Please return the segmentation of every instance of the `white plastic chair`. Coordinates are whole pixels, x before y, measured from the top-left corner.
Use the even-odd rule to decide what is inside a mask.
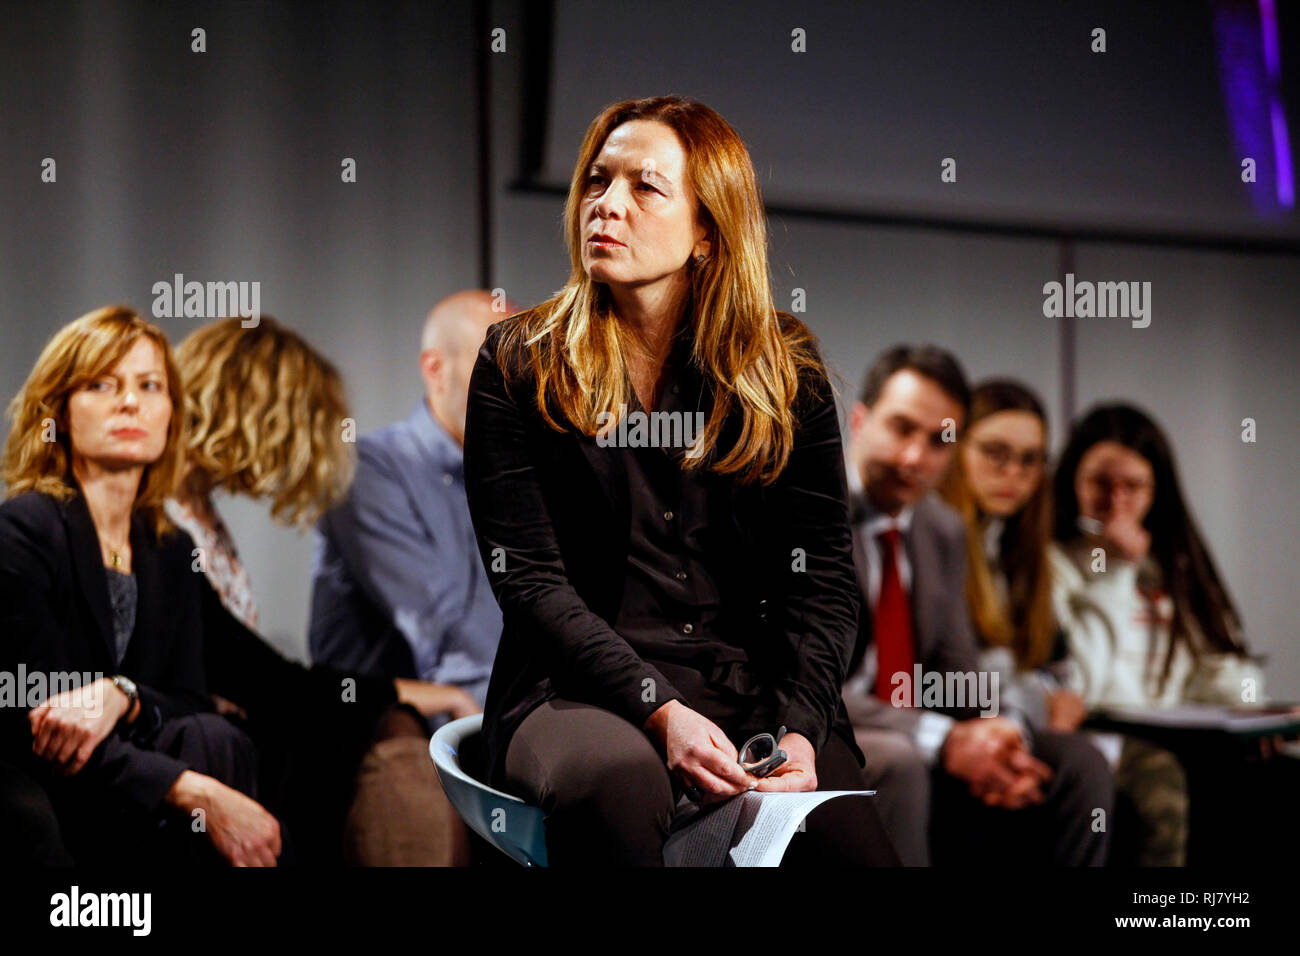
[[[459,756],[466,743],[481,734],[482,714],[450,721],[435,732],[430,742],[430,751],[439,780],[448,799],[465,823],[478,835],[524,866],[547,866],[547,857],[542,810],[516,797],[494,789],[471,777],[461,766]]]

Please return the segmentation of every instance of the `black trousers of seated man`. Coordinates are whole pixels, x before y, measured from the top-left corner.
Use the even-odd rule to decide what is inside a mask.
[[[56,814],[66,848],[77,865],[108,866],[151,864],[184,868],[227,865],[206,832],[196,827],[191,815],[165,804],[150,812],[143,811],[118,794],[91,796],[74,780],[41,773],[42,782]],[[166,720],[149,748],[176,758],[194,771],[216,779],[251,798],[257,799],[258,755],[248,735],[216,713],[199,713]],[[286,828],[281,827],[281,864],[292,862],[294,856]]]
[[[606,709],[571,700],[553,699],[535,709],[520,725],[507,747],[503,788],[544,809],[548,859],[550,866],[663,866],[662,850],[683,785],[666,767],[664,759],[642,729]],[[804,831],[795,834],[782,862],[783,867],[898,865],[898,859],[869,797],[829,801],[816,808],[806,819]],[[768,700],[738,694],[726,687],[711,684],[695,670],[654,661],[694,709],[721,727],[737,748],[756,733],[776,733],[774,708]],[[833,732],[815,757],[819,790],[865,790],[858,761],[844,740]]]
[[[1029,751],[1053,771],[1053,778],[1042,788],[1043,802],[1014,810],[988,806],[971,794],[968,784],[944,771],[941,759],[929,760],[910,732],[880,723],[880,704],[851,683],[844,688],[844,699],[858,745],[865,756],[864,778],[868,789],[877,790],[876,805],[889,835],[905,866],[956,865],[1100,866],[1106,863],[1114,824],[1115,786],[1109,766],[1085,733],[1034,732]]]
[[[911,735],[897,730],[858,725],[854,735],[866,758],[865,780],[868,788],[877,790],[876,804],[888,834],[906,866],[955,865],[1101,866],[1106,862],[1115,803],[1114,781],[1104,758],[1083,734],[1036,733],[1031,752],[1053,770],[1053,778],[1043,789],[1042,803],[1013,810],[987,806],[971,794],[967,783],[944,772],[940,761],[931,762],[921,753]],[[845,692],[850,715],[854,715],[857,698]]]
[[[931,770],[933,804],[930,825],[931,859],[935,865],[967,866],[994,863],[999,866],[1060,867],[1102,866],[1106,863],[1114,820],[1115,794],[1113,778],[1103,756],[1083,734],[1039,731],[1034,736],[1031,753],[1053,770],[1053,778],[1042,788],[1043,802],[1016,809],[989,807],[970,793],[968,784],[944,772],[937,762]]]

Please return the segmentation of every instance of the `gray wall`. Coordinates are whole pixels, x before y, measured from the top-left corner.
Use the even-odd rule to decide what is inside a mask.
[[[148,16],[113,13],[96,4],[52,4],[13,19],[0,36],[0,95],[11,134],[0,141],[0,330],[0,394],[12,395],[52,331],[92,307],[121,299],[148,310],[152,283],[177,271],[196,278],[261,279],[264,310],[300,329],[341,366],[362,432],[404,415],[420,391],[414,356],[420,318],[437,298],[477,280],[472,8],[464,4],[336,5],[310,14],[275,5],[147,5]],[[1157,47],[1150,14],[1133,21],[1127,43],[1116,4],[1054,19],[983,15],[977,4],[932,4],[910,19],[894,4],[795,9],[813,32],[803,76],[750,69],[766,16],[788,36],[782,5],[756,4],[743,29],[702,28],[681,5],[612,5],[564,5],[558,24],[546,180],[566,177],[584,125],[613,96],[678,91],[709,101],[738,124],[771,195],[792,202],[811,195],[848,208],[1071,223],[1116,221],[1142,197],[1142,213],[1172,229],[1293,230],[1294,219],[1256,220],[1235,186],[1212,178],[1234,165],[1203,24],[1168,29],[1185,59]],[[1173,434],[1189,496],[1258,648],[1269,653],[1272,693],[1300,696],[1300,658],[1289,630],[1300,556],[1291,497],[1300,438],[1294,405],[1300,270],[1297,258],[1080,241],[1073,252],[1078,277],[1153,282],[1153,323],[1139,330],[1120,320],[1078,320],[1073,333],[1042,315],[1042,284],[1057,277],[1060,249],[1054,240],[775,216],[772,220],[772,268],[779,305],[788,308],[796,286],[850,399],[872,354],[899,340],[931,340],[955,350],[973,378],[1009,373],[1037,388],[1053,410],[1119,396],[1145,405]],[[507,30],[507,52],[492,58],[493,284],[524,306],[547,298],[567,277],[558,196],[514,191],[524,105],[522,4],[495,0],[488,19]],[[267,524],[261,505],[221,502],[253,578],[267,632],[288,653],[304,656],[311,539]],[[1143,51],[1177,77],[1148,98],[1102,73],[1092,94],[1072,80],[1060,89],[1070,106],[1056,111],[1048,91],[1055,63],[1078,72],[1094,61],[1061,61],[1062,31],[1086,30],[1096,15],[1109,24],[1115,67],[1141,79]],[[959,202],[895,160],[918,142],[934,153],[948,129],[963,143]],[[833,113],[821,109],[822,71],[844,68],[877,91],[869,109],[848,95]],[[883,144],[865,176],[862,148],[793,147],[830,129],[855,144]],[[1041,123],[1092,102],[1101,107],[1071,140],[1068,120],[1045,135]],[[1067,394],[1059,363],[1073,343],[1078,386]],[[59,184],[39,184],[39,160],[58,158]],[[208,28],[208,54],[189,53],[189,29]],[[358,158],[358,184],[339,183],[341,157]],[[817,62],[819,37],[839,26],[832,54]],[[1240,420],[1257,419],[1259,442],[1240,442]],[[160,320],[177,341],[197,320]],[[704,37],[715,54],[702,70],[693,38]],[[598,68],[602,81],[585,90],[573,76]],[[1024,179],[1006,164],[1027,153]],[[1133,125],[1113,131],[1126,102]],[[707,8],[720,25],[728,4]],[[1023,74],[1006,66],[1023,54]],[[1063,156],[1057,175],[1041,170]]]
[[[475,267],[474,163],[471,12],[467,4],[348,5],[48,3],[16,13],[0,34],[6,135],[0,139],[0,329],[0,395],[12,396],[50,333],[100,304],[124,301],[149,314],[152,284],[180,272],[191,279],[260,281],[262,310],[305,333],[343,372],[360,433],[407,413],[421,392],[417,363],[420,324],[430,303],[472,281]],[[220,503],[252,576],[266,632],[286,652],[304,658],[312,538],[270,525],[258,504],[240,500]],[[204,320],[158,319],[175,343]],[[56,158],[58,182],[39,182],[41,159]],[[207,53],[190,52],[190,30],[207,30]],[[341,183],[342,158],[357,160],[357,183]]]

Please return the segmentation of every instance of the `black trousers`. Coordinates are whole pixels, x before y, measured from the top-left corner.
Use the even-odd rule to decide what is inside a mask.
[[[302,867],[331,868],[345,865],[343,835],[345,823],[355,795],[357,775],[363,758],[375,742],[392,737],[416,734],[429,738],[428,726],[421,714],[409,705],[394,703],[373,720],[360,710],[353,720],[334,718],[314,727],[276,720],[248,721],[228,717],[249,737],[258,754],[257,799],[269,811],[294,835],[292,859],[280,861]]]
[[[682,787],[644,731],[610,711],[578,701],[554,699],[538,707],[523,721],[507,747],[503,788],[544,809],[548,858],[552,866],[663,866],[662,850]],[[895,865],[899,863],[870,798],[828,801],[809,814],[803,832],[796,833],[781,864],[789,867]],[[776,732],[770,704],[710,684],[692,670],[654,662],[693,708],[719,725],[738,748],[753,733]],[[820,790],[864,789],[862,771],[847,744],[833,733],[815,757]]]
[[[61,827],[64,841],[77,865],[113,865],[149,863],[179,866],[220,866],[226,863],[212,845],[207,833],[196,829],[190,815],[166,805],[149,814],[122,800],[91,796],[74,781],[47,775],[44,783]],[[179,758],[195,771],[212,777],[251,797],[257,799],[257,755],[250,738],[228,721],[214,713],[199,713],[165,721],[152,749]],[[288,834],[282,829],[283,861],[290,857]]]
[[[1015,810],[989,807],[971,795],[966,783],[945,773],[937,763],[932,773],[931,856],[936,865],[974,866],[994,863],[998,866],[1102,866],[1107,860],[1115,803],[1113,779],[1105,760],[1083,734],[1037,731],[1031,753],[1052,768],[1054,775],[1044,791],[1042,803]]]
[[[59,820],[46,790],[26,771],[7,762],[0,761],[0,845],[4,846],[4,863],[16,868],[36,866],[70,866],[74,862],[64,843]]]

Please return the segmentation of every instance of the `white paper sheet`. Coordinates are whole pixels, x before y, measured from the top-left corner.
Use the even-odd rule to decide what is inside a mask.
[[[733,866],[778,866],[794,834],[808,814],[823,802],[834,798],[871,796],[876,791],[820,791],[797,793],[765,793],[750,791],[701,812],[683,800],[673,834],[665,844],[664,857],[666,866],[699,866],[710,867]]]

